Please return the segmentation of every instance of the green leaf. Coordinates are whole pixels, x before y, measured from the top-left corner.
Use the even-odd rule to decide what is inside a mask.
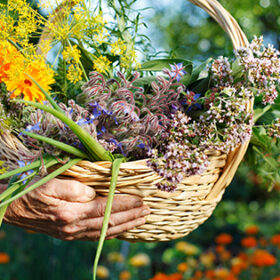
[[[254,109],[254,123],[256,123],[258,119],[264,115],[265,113],[271,109],[271,105],[269,105],[263,108],[258,108]]]
[[[40,186],[46,183],[52,179],[58,176],[65,171],[70,168],[74,165],[81,161],[82,159],[79,158],[77,159],[70,160],[70,161],[54,171],[50,174],[46,176],[32,185],[20,192],[16,195],[4,201],[0,204],[0,209],[6,205],[7,205],[15,200],[19,198]]]
[[[243,74],[242,69],[243,71],[243,66],[239,64],[239,60],[237,58],[232,64],[232,76],[236,79],[240,78]]]
[[[199,80],[191,85],[190,85],[189,89],[195,92],[196,93],[204,93],[209,89],[211,82],[210,76],[206,78],[201,80]]]
[[[34,102],[22,100],[15,100],[14,102],[24,103],[49,113],[61,120],[64,124],[68,125],[69,127],[75,134],[79,139],[89,153],[90,159],[94,160],[111,161],[114,159],[113,155],[108,151],[96,140],[92,138],[90,134],[83,129],[77,124],[66,116],[65,114],[47,106]]]
[[[132,84],[137,87],[142,87],[146,85],[151,85],[152,82],[157,80],[155,76],[145,76],[147,77],[143,77],[136,80],[136,81]]]
[[[181,59],[155,59],[157,60],[152,60],[144,63],[142,64],[140,69],[138,70],[145,71],[161,71],[165,68],[166,68],[170,69],[170,65],[174,64],[183,63],[183,66],[185,66],[185,69],[184,69],[190,76],[192,71],[193,65],[191,61],[189,61]]]
[[[32,138],[39,140],[56,147],[64,151],[77,157],[84,158],[88,158],[88,156],[82,151],[74,147],[56,140],[36,134],[30,132],[24,131],[22,132]]]
[[[198,80],[200,80],[206,78],[208,75],[208,71],[207,66],[213,59],[214,58],[210,58],[208,59],[199,65],[195,67],[192,73],[191,78],[189,83],[191,84],[192,83]]]
[[[99,240],[96,254],[93,267],[93,280],[96,280],[96,276],[97,268],[103,245],[105,240],[109,222],[112,207],[113,199],[117,182],[119,171],[121,164],[124,160],[118,158],[113,161],[112,165],[112,169],[111,182],[108,196],[107,201],[102,228],[100,238]]]

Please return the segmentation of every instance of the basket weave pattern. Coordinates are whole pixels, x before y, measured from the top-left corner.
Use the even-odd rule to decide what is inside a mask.
[[[196,228],[201,224],[211,215],[217,204],[221,199],[225,189],[231,181],[247,149],[248,142],[227,155],[216,151],[207,151],[210,163],[207,169],[203,174],[194,176],[186,177],[178,186],[175,192],[169,193],[158,190],[155,184],[163,179],[149,167],[147,165],[145,160],[123,163],[120,170],[116,191],[116,194],[128,194],[137,195],[143,198],[144,203],[151,208],[151,214],[147,217],[146,224],[124,233],[118,238],[130,241],[143,241],[147,242],[160,241],[166,241],[179,238],[185,236]],[[75,179],[94,188],[99,195],[106,195],[109,191],[111,168],[111,162],[95,162],[83,161],[65,172],[61,177]],[[227,11],[215,0],[188,0],[192,3],[202,8],[211,15],[228,34],[232,41],[234,48],[242,47],[246,47],[248,43],[247,39],[237,23]],[[15,154],[13,151],[24,148],[15,137],[8,135],[0,135],[0,148],[1,146],[0,156],[9,159],[11,166],[14,165]],[[253,107],[253,100],[247,105],[247,110],[251,111]],[[42,38],[49,39],[50,36],[43,34]]]

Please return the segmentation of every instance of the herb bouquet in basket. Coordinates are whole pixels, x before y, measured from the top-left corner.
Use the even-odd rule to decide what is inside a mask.
[[[132,20],[128,13],[134,1],[109,2],[109,8],[116,21],[106,22],[100,2],[94,9],[84,1],[65,1],[54,10],[48,18],[44,18],[24,1],[10,0],[7,5],[1,5],[0,30],[1,142],[1,180],[10,178],[8,189],[0,194],[1,220],[11,202],[56,177],[71,178],[93,187],[97,193],[108,197],[96,264],[105,238],[114,194],[131,194],[140,196],[151,209],[146,224],[122,234],[120,238],[133,241],[165,241],[185,236],[208,218],[221,198],[225,188],[230,183],[251,139],[248,163],[261,171],[271,183],[279,179],[279,163],[280,107],[278,93],[280,66],[279,52],[270,45],[264,47],[262,38],[255,38],[250,44],[234,19],[216,0],[190,1],[208,11],[231,37],[235,51],[235,59],[223,57],[209,60],[195,67],[192,62],[179,58],[150,59],[139,65],[136,55],[147,48],[146,37],[136,34],[141,23],[139,14]],[[38,175],[42,178],[34,183],[33,178]],[[38,44],[32,43],[35,37],[39,38]]]

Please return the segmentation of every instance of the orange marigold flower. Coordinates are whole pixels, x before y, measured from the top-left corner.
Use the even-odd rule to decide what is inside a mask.
[[[215,271],[213,270],[207,270],[206,269],[205,274],[206,279],[214,279],[215,277]]]
[[[251,260],[252,264],[253,264],[259,267],[270,266],[274,265],[276,262],[276,258],[271,254],[265,250],[257,249],[253,254]]]
[[[248,259],[248,255],[246,253],[242,252],[240,252],[237,257],[244,261],[247,261]]]
[[[232,256],[230,252],[226,250],[225,249],[222,253],[221,251],[220,258],[224,261],[228,261],[231,257]]]
[[[218,235],[215,240],[217,244],[219,244],[226,245],[231,243],[232,241],[232,236],[229,234],[223,233],[219,235]]]
[[[276,276],[278,277],[274,277],[272,280],[280,280],[280,276]]]
[[[20,59],[23,60],[23,57],[21,53],[13,46],[8,42],[6,41],[4,41],[0,43],[0,83],[4,81],[4,79],[8,77],[8,71],[9,71],[12,64],[13,63],[18,63],[16,62]]]
[[[257,240],[253,237],[246,237],[241,240],[241,245],[246,248],[249,248],[256,247],[257,243]]]
[[[168,276],[168,280],[182,280],[183,279],[183,275],[180,273],[176,273],[172,274]]]
[[[6,85],[8,91],[12,92],[10,98],[15,98],[23,93],[23,98],[28,101],[37,101],[42,103],[45,99],[44,95],[37,85],[33,82],[29,76],[33,77],[42,88],[46,91],[50,91],[50,85],[54,83],[53,72],[45,63],[41,58],[38,57],[33,60],[26,63],[25,61],[17,61],[11,64],[9,71],[7,72],[8,76],[7,78],[3,79]]]
[[[157,273],[154,277],[149,280],[181,280],[183,279],[183,275],[179,273],[175,273],[170,275],[167,275],[163,273]]]
[[[166,274],[162,273],[158,272],[160,273],[157,273],[154,277],[149,279],[150,280],[168,280],[168,276]]]
[[[249,235],[254,235],[258,233],[259,231],[259,227],[256,225],[250,225],[252,226],[248,226],[245,230],[245,233]]]
[[[280,234],[276,234],[278,235],[274,235],[271,239],[271,242],[273,245],[280,246]]]
[[[248,267],[248,265],[247,261],[239,257],[236,257],[231,260],[231,272],[235,275],[241,274],[240,273],[240,272]]]
[[[230,274],[223,279],[225,280],[239,280],[232,274]]]
[[[224,267],[220,268],[219,268],[215,270],[215,274],[216,278],[221,279],[219,278],[223,279],[228,276],[230,275],[230,273],[228,269],[226,268],[222,268]]]
[[[177,270],[182,273],[183,273],[187,271],[189,267],[187,263],[180,263],[179,265],[178,263]]]
[[[194,275],[195,280],[196,279],[199,279],[203,277],[203,272],[199,270],[197,270]]]
[[[225,251],[225,247],[223,245],[219,245],[217,246],[216,247],[216,252],[220,254]]]
[[[6,264],[10,262],[10,258],[8,254],[1,252],[0,253],[0,264]]]
[[[131,279],[131,273],[128,271],[122,271],[119,276],[119,280],[127,280]]]

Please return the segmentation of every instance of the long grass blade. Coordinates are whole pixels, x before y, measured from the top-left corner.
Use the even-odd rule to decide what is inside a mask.
[[[24,195],[40,186],[46,183],[52,179],[56,177],[82,160],[83,159],[77,158],[79,159],[73,159],[61,167],[57,169],[50,174],[38,181],[29,187],[25,189],[16,195],[9,199],[4,201],[0,204],[0,209],[4,206],[23,196]]]
[[[80,150],[74,147],[64,143],[55,140],[48,137],[43,136],[29,132],[23,131],[23,134],[25,134],[32,138],[33,138],[51,145],[56,147],[68,153],[80,158],[88,158],[87,154]]]
[[[108,196],[107,201],[102,228],[100,238],[99,240],[96,254],[93,267],[93,280],[96,280],[96,273],[99,260],[102,250],[108,227],[111,212],[113,200],[114,195],[118,177],[120,166],[123,161],[123,159],[122,158],[118,158],[113,161],[112,166],[112,172],[111,179],[110,188]]]

